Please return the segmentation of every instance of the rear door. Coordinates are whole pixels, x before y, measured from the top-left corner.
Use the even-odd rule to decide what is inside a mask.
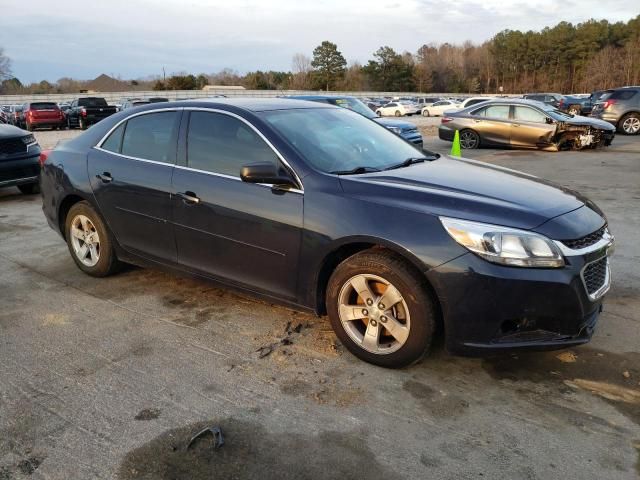
[[[127,250],[147,258],[164,262],[176,262],[176,251],[173,230],[170,223],[171,207],[171,178],[176,160],[177,136],[182,110],[148,111],[131,117],[113,131],[101,145],[90,151],[88,161],[88,173],[95,197],[101,212],[120,245]]]
[[[173,214],[179,263],[188,269],[291,299],[295,299],[298,260],[303,222],[303,195],[301,190],[280,190],[267,185],[244,183],[238,176],[243,165],[259,162],[272,162],[280,168],[287,171],[279,155],[257,130],[241,118],[222,111],[193,111],[189,113],[188,131],[181,143],[186,146],[184,164],[177,166],[173,176]]]
[[[472,128],[480,135],[483,143],[488,143],[502,145],[509,145],[511,132],[510,105],[504,104],[498,104],[480,108],[472,113],[473,120],[473,124]]]
[[[551,144],[556,130],[556,125],[547,123],[547,116],[542,111],[528,106],[520,105],[513,105],[513,121],[511,125],[511,129],[510,142],[512,146],[521,147],[529,147],[534,146],[539,147],[543,147]]]

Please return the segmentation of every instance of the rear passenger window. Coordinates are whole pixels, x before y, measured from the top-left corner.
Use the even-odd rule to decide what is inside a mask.
[[[177,112],[157,112],[136,116],[127,121],[122,142],[121,154],[128,156],[165,163],[175,163],[176,153],[176,137],[178,116]]]
[[[120,153],[120,148],[121,146],[125,123],[123,123],[115,129],[103,143],[101,146],[102,149],[110,151],[116,153]]]
[[[473,113],[475,115],[484,116],[489,118],[502,119],[508,119],[510,106],[508,105],[493,105],[484,108]]]
[[[248,164],[259,162],[271,162],[278,167],[279,161],[275,153],[254,130],[243,122],[228,115],[209,112],[191,112],[190,117],[187,144],[187,165],[191,168],[235,177],[239,177],[241,168]]]
[[[609,98],[612,99],[623,100],[627,100],[632,98],[636,94],[636,90],[620,90],[612,93]]]

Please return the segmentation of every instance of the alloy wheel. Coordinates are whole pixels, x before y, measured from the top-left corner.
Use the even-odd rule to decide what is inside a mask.
[[[85,215],[77,215],[72,220],[70,229],[71,241],[74,253],[81,263],[88,267],[93,267],[98,263],[100,256],[100,239],[96,228],[92,221]]]
[[[473,149],[477,147],[479,142],[478,135],[473,132],[469,131],[465,131],[460,134],[460,144],[463,149]]]
[[[625,133],[630,134],[637,134],[640,130],[640,119],[636,117],[630,117],[625,119],[623,123],[622,127]]]
[[[409,336],[410,328],[410,315],[408,306],[399,290],[387,280],[379,276],[371,274],[359,274],[350,278],[342,287],[338,296],[338,314],[344,330],[355,343],[368,352],[381,355],[392,353],[400,349],[406,342]]]

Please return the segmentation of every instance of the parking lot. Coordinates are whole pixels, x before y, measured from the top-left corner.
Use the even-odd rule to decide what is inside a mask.
[[[584,193],[603,209],[617,241],[612,264],[614,279],[596,334],[588,346],[557,352],[510,355],[482,359],[449,356],[440,345],[421,364],[401,370],[384,370],[359,361],[339,345],[326,318],[318,318],[244,296],[208,283],[157,271],[131,267],[116,276],[100,280],[83,274],[72,261],[64,241],[46,224],[39,195],[24,196],[12,187],[0,192],[0,480],[28,478],[57,479],[351,478],[388,479],[628,479],[640,476],[640,247],[636,238],[640,229],[640,137],[617,136],[609,149],[554,153],[484,149],[464,152],[465,156],[543,177]],[[191,436],[204,426],[221,426],[226,444],[218,450],[205,440],[186,450]],[[53,147],[59,139],[77,135],[79,131],[35,132],[43,147]],[[444,154],[452,144],[426,136],[425,147]],[[414,119],[425,128],[439,119]],[[259,350],[268,345],[273,351],[262,359]]]

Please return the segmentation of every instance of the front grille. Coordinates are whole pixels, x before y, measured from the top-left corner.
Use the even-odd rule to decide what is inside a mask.
[[[592,296],[596,295],[605,285],[608,279],[608,257],[604,257],[589,264],[584,268],[583,275],[582,274],[585,287],[589,295]]]
[[[572,249],[580,249],[585,248],[591,246],[595,244],[602,239],[605,233],[607,227],[605,225],[598,230],[581,238],[573,240],[562,240],[561,242],[568,247]]]
[[[35,165],[33,166],[23,167],[19,168],[5,169],[0,168],[0,182],[2,182],[19,179],[37,176],[40,170],[39,165]]]
[[[15,154],[24,153],[27,151],[27,147],[21,138],[12,138],[8,139],[0,140],[0,155],[11,155]]]

